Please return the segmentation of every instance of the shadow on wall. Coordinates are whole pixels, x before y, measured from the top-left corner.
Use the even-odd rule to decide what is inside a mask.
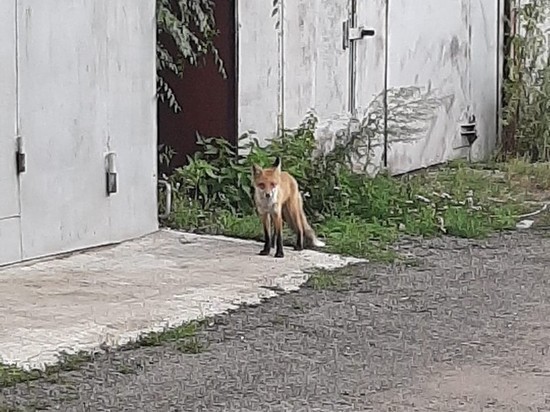
[[[454,95],[440,95],[437,90],[411,86],[387,89],[388,112],[385,120],[384,93],[380,92],[364,111],[359,119],[355,120],[348,114],[337,115],[319,122],[316,132],[316,138],[319,143],[319,150],[323,153],[328,153],[334,150],[339,145],[344,146],[351,155],[350,161],[356,171],[373,175],[377,173],[384,162],[385,138],[387,120],[387,144],[390,148],[392,143],[410,143],[424,139],[436,120],[439,112],[443,107],[448,113],[454,102]],[[350,133],[350,123],[358,122],[358,133]]]

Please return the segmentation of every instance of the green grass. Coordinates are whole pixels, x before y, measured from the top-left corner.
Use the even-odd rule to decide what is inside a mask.
[[[42,378],[52,381],[57,381],[61,372],[77,370],[83,365],[93,361],[93,356],[87,352],[81,351],[73,354],[62,352],[59,356],[58,362],[52,365],[47,365],[44,370],[35,369],[27,370],[14,365],[0,363],[0,387],[6,387],[13,386],[20,383],[30,382]]]
[[[395,227],[387,226],[377,222],[372,223],[366,222],[355,216],[347,216],[342,218],[331,218],[319,225],[317,229],[319,236],[325,239],[327,246],[329,252],[358,257],[367,257],[373,260],[393,260],[396,254],[388,247],[398,238],[398,232]]]
[[[400,236],[405,235],[430,237],[444,234],[469,238],[480,238],[497,231],[514,228],[521,215],[550,199],[550,164],[532,164],[520,159],[503,163],[469,164],[464,161],[453,161],[443,167],[432,168],[393,178],[380,174],[372,179],[353,172],[349,164],[349,156],[362,156],[352,142],[338,141],[332,151],[324,157],[314,156],[317,147],[315,136],[317,118],[308,115],[297,128],[285,131],[262,147],[254,138],[245,144],[247,156],[238,156],[222,138],[198,138],[199,151],[189,158],[186,165],[175,169],[170,179],[175,188],[172,214],[165,224],[175,228],[203,233],[222,234],[242,238],[261,240],[262,231],[250,198],[251,166],[257,164],[267,168],[276,156],[282,159],[282,168],[294,176],[305,194],[304,203],[308,218],[318,233],[328,241],[326,251],[384,261],[394,260],[396,256],[391,247]],[[292,244],[292,236],[285,236],[285,244]]]
[[[136,370],[127,365],[119,365],[117,368],[117,372],[123,375],[127,375],[134,374]]]
[[[42,376],[42,372],[37,370],[33,370],[29,371],[25,370],[14,365],[0,363],[0,387],[7,387],[16,385],[16,384],[30,381],[38,379]]]
[[[159,346],[168,344],[183,353],[192,354],[197,354],[206,350],[206,344],[198,337],[198,333],[201,328],[203,322],[195,321],[191,321],[180,326],[166,329],[161,332],[151,332],[143,335],[135,341],[126,345],[127,348],[146,347]]]
[[[534,209],[548,197],[546,191],[550,190],[550,166],[530,164],[519,160],[504,164],[468,165],[463,162],[453,162],[444,167],[424,170],[410,175],[395,178],[384,176],[364,180],[352,186],[360,193],[353,198],[354,192],[350,194],[348,203],[334,204],[334,208],[341,211],[338,215],[310,217],[318,235],[326,240],[328,252],[367,258],[374,261],[393,261],[397,256],[391,247],[401,235],[432,237],[443,234],[466,238],[483,238],[497,231],[513,229],[521,214]],[[242,215],[222,209],[206,212],[197,205],[175,201],[174,211],[167,224],[175,228],[205,233],[221,234],[240,238],[261,240],[263,236],[260,221],[255,214]],[[285,245],[292,245],[293,235],[285,231]]]
[[[323,270],[313,274],[307,282],[309,286],[316,290],[337,290],[342,289],[343,285],[342,277],[337,275],[336,272]]]
[[[11,407],[6,406],[2,405],[0,405],[0,412],[22,412],[23,410],[23,409]]]
[[[15,365],[0,363],[0,388],[4,387],[8,387],[41,379],[55,382],[61,379],[61,373],[80,369],[81,367],[94,361],[94,355],[85,351],[81,351],[73,354],[70,354],[62,352],[59,356],[59,360],[56,364],[49,365],[43,370],[36,369],[30,370],[26,370]],[[201,340],[198,335],[203,323],[198,321],[191,321],[180,326],[172,328],[159,332],[152,332],[144,334],[134,341],[122,346],[119,350],[124,350],[135,349],[141,347],[149,347],[165,345],[169,345],[182,353],[191,354],[197,354],[203,352],[207,349],[206,343]],[[125,366],[121,366],[118,373],[131,373],[131,370]]]

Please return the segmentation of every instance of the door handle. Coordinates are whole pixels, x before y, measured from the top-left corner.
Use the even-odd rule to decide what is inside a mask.
[[[359,29],[360,31],[357,39],[360,39],[364,37],[371,37],[375,35],[375,30],[373,29],[368,29],[361,27]],[[352,38],[352,40],[355,40],[355,38]]]
[[[365,28],[364,26],[356,27],[349,27],[349,21],[343,21],[343,50],[347,49],[350,45],[352,41],[360,40],[366,37],[373,37],[376,33],[375,29],[369,28]]]

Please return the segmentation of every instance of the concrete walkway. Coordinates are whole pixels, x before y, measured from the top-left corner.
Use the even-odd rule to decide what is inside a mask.
[[[333,274],[333,283],[320,288],[306,287],[258,305],[215,317],[195,335],[203,348],[196,353],[184,352],[176,342],[165,342],[159,346],[140,346],[130,350],[101,352],[79,368],[0,390],[0,410],[16,410],[144,412],[264,412],[310,411],[329,412],[426,412],[433,411],[490,412],[550,411],[550,238],[547,232],[524,231],[499,235],[477,241],[445,237],[436,239],[403,239],[396,247],[399,253],[416,257],[415,264],[359,264]]]
[[[67,257],[11,266],[0,271],[0,359],[5,363],[14,363],[24,367],[41,367],[46,363],[56,362],[59,351],[91,350],[103,343],[110,345],[122,344],[144,332],[155,330],[205,316],[221,313],[242,303],[252,304],[276,295],[273,289],[293,290],[307,280],[309,270],[317,268],[337,268],[358,260],[311,251],[296,252],[288,250],[284,259],[258,256],[260,243],[217,236],[202,236],[166,230],[162,230],[147,237],[117,245],[74,254]]]

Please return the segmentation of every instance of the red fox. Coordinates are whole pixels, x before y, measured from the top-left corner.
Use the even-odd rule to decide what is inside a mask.
[[[303,250],[304,246],[325,247],[324,243],[317,238],[314,231],[309,224],[303,210],[303,202],[296,179],[287,172],[281,171],[281,159],[277,157],[272,167],[264,169],[255,164],[252,169],[255,205],[262,222],[264,231],[264,246],[259,255],[269,255],[271,248],[276,246],[275,257],[284,258],[282,235],[283,219],[296,235],[295,250]],[[271,235],[271,222],[274,227],[274,236]]]

